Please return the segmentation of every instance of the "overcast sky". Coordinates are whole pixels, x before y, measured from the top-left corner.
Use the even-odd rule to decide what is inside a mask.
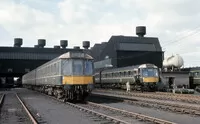
[[[69,47],[77,46],[77,45],[81,46],[83,40],[87,40],[91,41],[91,46],[97,43],[108,41],[112,35],[116,35],[135,36],[135,27],[139,25],[145,25],[147,28],[147,37],[158,37],[162,47],[165,52],[165,57],[174,54],[180,54],[184,60],[184,66],[196,66],[200,65],[200,13],[199,9],[200,1],[198,0],[120,0],[0,0],[0,46],[13,46],[13,40],[15,37],[19,37],[23,38],[23,46],[34,46],[39,38],[45,38],[47,41],[47,47],[52,47],[55,45],[59,45],[59,40],[66,39],[69,41]]]

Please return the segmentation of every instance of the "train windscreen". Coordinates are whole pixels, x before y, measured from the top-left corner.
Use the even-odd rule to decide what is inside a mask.
[[[73,63],[73,75],[83,75],[83,60],[76,59],[78,60],[74,60]]]
[[[147,77],[157,77],[158,75],[158,69],[152,68],[143,68],[142,71],[142,76]]]
[[[85,75],[93,75],[93,65],[92,61],[85,61],[85,65],[84,72]]]
[[[62,69],[62,74],[65,75],[93,75],[93,62],[89,60],[75,59],[73,60],[63,60],[62,63],[63,61],[62,66],[63,64]]]

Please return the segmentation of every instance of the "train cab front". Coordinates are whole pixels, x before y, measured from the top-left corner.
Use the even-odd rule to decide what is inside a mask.
[[[144,68],[140,69],[141,73],[140,72],[141,76],[141,80],[142,84],[145,88],[146,89],[152,91],[152,90],[155,91],[156,89],[156,85],[159,81],[159,72],[157,68]]]
[[[66,96],[68,99],[81,100],[81,101],[85,99],[91,92],[93,88],[93,63],[92,61],[80,60],[76,59],[78,60],[73,60],[72,73],[71,75],[64,75],[62,80],[64,87],[64,88],[66,92]]]

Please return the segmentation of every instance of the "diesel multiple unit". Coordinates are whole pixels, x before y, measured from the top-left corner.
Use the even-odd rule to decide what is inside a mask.
[[[189,80],[190,88],[195,89],[195,88],[200,86],[200,68],[193,68],[195,69],[191,69],[189,73]]]
[[[85,53],[81,52],[68,52],[64,54],[63,54],[56,58],[42,65],[37,68],[26,74],[22,77],[22,83],[25,87],[52,95],[56,96],[58,98],[64,98],[67,100],[84,100],[91,91],[93,86],[93,68],[94,70],[93,62],[93,58],[89,55]]]
[[[110,69],[102,71],[100,71],[97,73],[95,73],[95,82],[96,86],[101,86],[105,88],[107,87],[112,88],[125,88],[127,82],[129,82],[132,88],[137,88],[138,86],[142,89],[140,90],[155,91],[156,89],[156,85],[160,80],[159,68],[156,66],[152,64],[143,64],[141,65],[131,66],[119,68]]]

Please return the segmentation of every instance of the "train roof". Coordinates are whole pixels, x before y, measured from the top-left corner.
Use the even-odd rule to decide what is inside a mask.
[[[93,57],[85,53],[76,51],[77,52],[73,51],[72,51],[65,53],[49,61],[34,69],[34,70],[37,69],[38,69],[44,66],[49,64],[50,63],[54,62],[60,59],[71,59],[69,58],[77,59],[75,58],[79,59],[78,58],[82,59],[86,59],[93,60]]]
[[[59,56],[58,59],[63,59],[76,58],[82,58],[89,59],[93,59],[93,57],[85,53],[79,52],[69,52],[65,53]]]
[[[136,65],[124,67],[119,68],[109,69],[102,71],[103,72],[108,72],[119,71],[123,71],[132,70],[138,68],[142,68],[151,67],[156,68],[158,67],[153,64],[142,64],[140,65]]]

